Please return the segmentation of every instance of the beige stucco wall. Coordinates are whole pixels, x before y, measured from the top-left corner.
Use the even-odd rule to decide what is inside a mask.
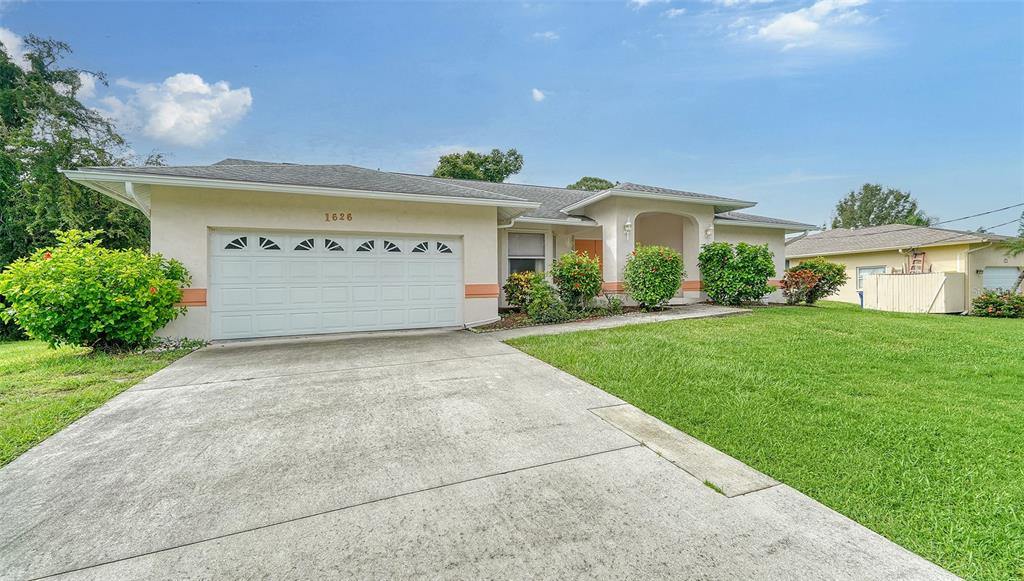
[[[405,202],[228,190],[152,187],[151,240],[152,250],[182,261],[192,275],[194,288],[208,288],[208,243],[210,230],[220,228],[269,229],[277,230],[360,233],[393,233],[463,237],[464,284],[499,284],[497,264],[493,258],[499,253],[496,232],[497,212],[495,207],[432,203]],[[173,322],[160,333],[165,336],[210,337],[208,307],[191,307],[187,315]],[[467,324],[496,318],[498,298],[466,298],[463,307],[464,320]],[[352,221],[325,221],[325,212],[352,213]]]
[[[602,228],[598,226],[581,227],[540,224],[523,223],[499,229],[497,234],[498,250],[496,263],[502,285],[509,275],[509,266],[507,246],[508,234],[512,232],[533,233],[540,233],[545,235],[545,269],[550,270],[553,261],[564,254],[575,251],[575,239],[594,240],[601,240]],[[504,297],[502,290],[501,301],[501,307],[507,307]]]
[[[1009,259],[1001,249],[994,245],[978,244],[971,245],[962,244],[956,245],[925,247],[918,250],[925,252],[925,269],[934,272],[961,272],[967,275],[966,293],[965,302],[982,291],[982,272],[985,266],[1013,266],[1024,267],[1024,255]],[[886,266],[890,271],[908,269],[908,256],[896,250],[825,256],[827,260],[845,265],[849,280],[837,296],[829,299],[860,304],[856,286],[856,271],[857,267]],[[789,260],[791,265],[796,265],[807,258]]]
[[[586,214],[602,225],[604,234],[604,280],[611,282],[621,282],[626,261],[634,249],[638,240],[637,217],[647,213],[658,212],[686,216],[689,220],[684,224],[691,229],[688,235],[684,234],[683,247],[683,258],[688,280],[700,279],[697,264],[700,246],[714,239],[713,206],[678,202],[633,198],[611,197],[586,207]],[[629,222],[632,232],[625,232],[625,226]],[[710,237],[704,233],[710,229],[712,233]],[[641,219],[641,227],[647,219]],[[696,296],[701,293],[686,293]]]

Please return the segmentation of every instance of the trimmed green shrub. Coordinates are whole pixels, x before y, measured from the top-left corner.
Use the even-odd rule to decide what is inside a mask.
[[[543,280],[543,274],[530,271],[524,272],[512,273],[507,279],[503,287],[506,302],[512,307],[520,311],[524,311],[530,302],[531,296],[531,291],[534,285]]]
[[[558,297],[555,288],[541,278],[531,289],[531,300],[527,309],[527,313],[531,320],[538,323],[557,323],[566,321],[571,318],[571,314],[566,306]]]
[[[786,272],[782,281],[782,292],[786,299],[787,304],[798,304],[802,302],[808,302],[808,297],[819,282],[820,278],[816,273],[810,270],[791,270]]]
[[[602,281],[602,276],[600,264],[597,258],[580,252],[565,253],[555,261],[551,269],[552,280],[557,288],[561,300],[570,309],[585,309],[593,298],[597,296],[601,289]]]
[[[1003,290],[995,290],[987,289],[972,301],[972,314],[976,316],[1004,318],[1024,318],[1024,294],[1015,293]]]
[[[624,279],[627,294],[645,310],[659,308],[670,300],[679,290],[685,273],[682,258],[679,252],[671,248],[651,245],[652,246],[637,246],[625,264]]]
[[[717,242],[704,245],[698,259],[704,288],[711,300],[716,303],[726,305],[737,305],[747,302],[757,301],[774,290],[766,283],[775,273],[773,255],[768,249],[768,245],[752,245],[742,242],[734,245],[724,242]]]
[[[190,276],[179,262],[134,249],[112,250],[102,248],[96,238],[102,231],[70,231],[57,233],[58,245],[39,249],[30,256],[9,264],[0,277],[0,292],[7,300],[0,315],[6,320],[13,320],[32,337],[47,342],[52,348],[63,344],[92,347],[103,350],[118,350],[147,346],[156,331],[186,310],[175,305],[181,298],[181,287],[190,285]]]
[[[790,267],[786,272],[793,272],[805,270],[810,271],[817,275],[818,280],[812,288],[808,290],[804,302],[811,304],[838,293],[843,285],[845,285],[849,278],[844,264],[831,262],[822,257],[806,260],[797,265]]]

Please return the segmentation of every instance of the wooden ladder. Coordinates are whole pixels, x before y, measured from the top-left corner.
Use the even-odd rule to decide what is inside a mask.
[[[910,274],[919,274],[924,273],[925,257],[925,252],[915,252],[911,254],[909,270]]]

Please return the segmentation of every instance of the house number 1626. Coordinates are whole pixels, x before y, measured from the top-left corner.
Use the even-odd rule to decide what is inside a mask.
[[[326,222],[345,221],[352,221],[353,217],[352,213],[338,212],[339,213],[328,212],[324,212]]]

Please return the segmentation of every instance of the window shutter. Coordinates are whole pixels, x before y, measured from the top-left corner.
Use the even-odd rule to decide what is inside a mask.
[[[543,258],[545,255],[545,239],[544,234],[532,233],[508,233],[508,257],[536,257]]]

